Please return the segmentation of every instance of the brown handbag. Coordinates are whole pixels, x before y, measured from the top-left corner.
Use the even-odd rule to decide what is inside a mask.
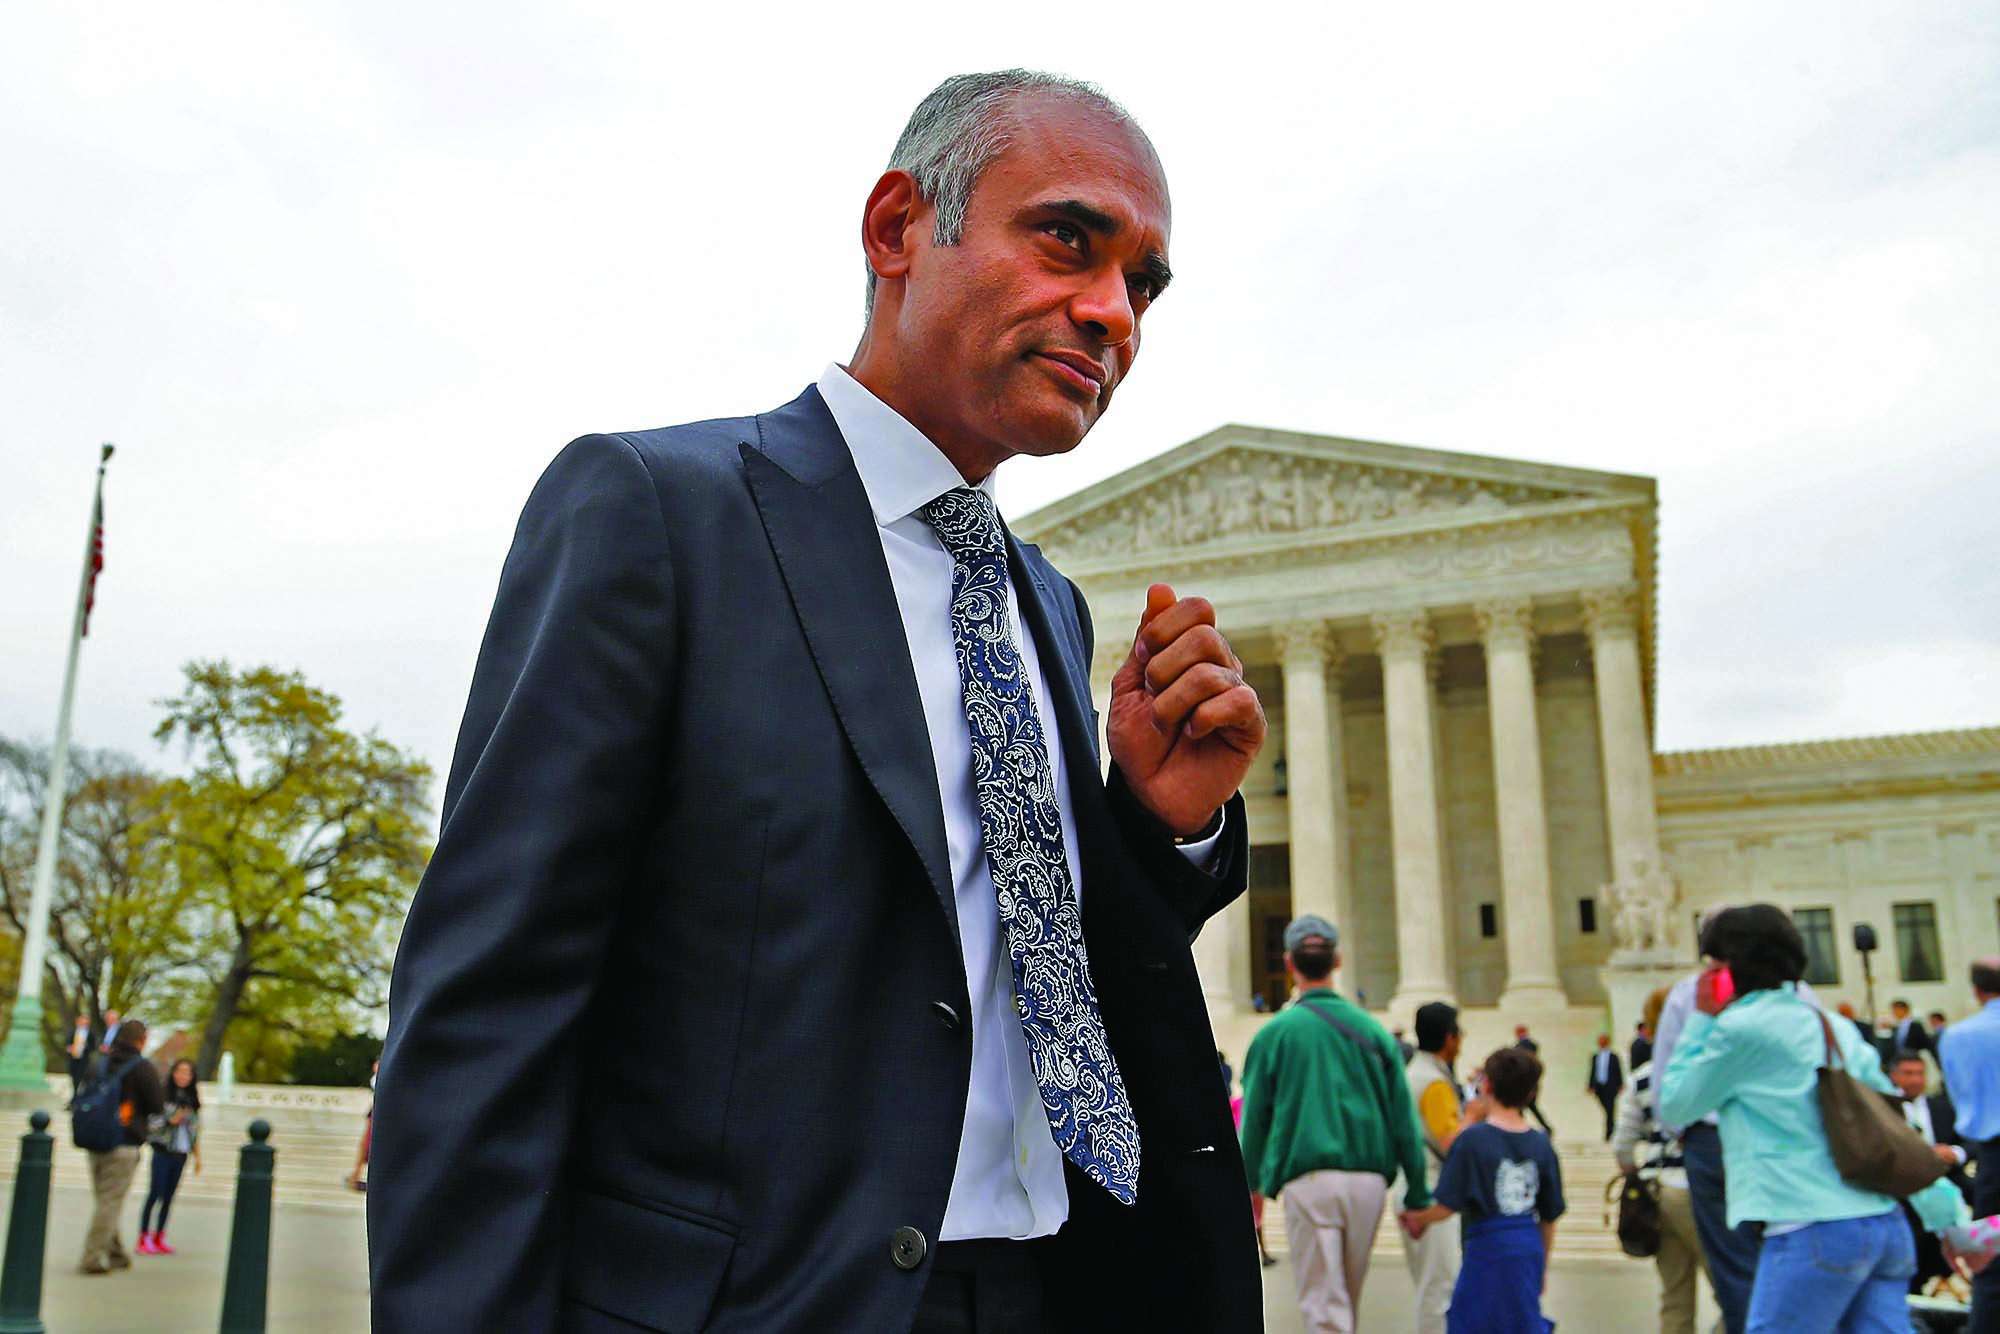
[[[1823,1031],[1827,1060],[1817,1071],[1817,1097],[1832,1157],[1843,1179],[1851,1186],[1901,1199],[1918,1192],[1948,1172],[1948,1166],[1903,1116],[1895,1101],[1852,1076],[1844,1067],[1827,1015],[1815,1007]]]

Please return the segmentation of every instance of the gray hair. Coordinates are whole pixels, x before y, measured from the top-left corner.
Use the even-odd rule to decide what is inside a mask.
[[[919,197],[935,209],[934,244],[948,246],[960,243],[970,198],[980,175],[1010,145],[1013,126],[1006,113],[1012,99],[1023,94],[1044,94],[1079,102],[1137,130],[1136,123],[1127,111],[1093,84],[1043,72],[1014,68],[994,72],[950,76],[918,103],[892,151],[887,169],[907,171],[914,177]],[[877,275],[868,267],[866,310],[872,312]]]

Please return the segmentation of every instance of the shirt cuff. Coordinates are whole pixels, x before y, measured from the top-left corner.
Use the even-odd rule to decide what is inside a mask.
[[[1205,872],[1212,868],[1220,842],[1227,827],[1226,806],[1220,813],[1215,833],[1209,837],[1195,842],[1177,844],[1175,849],[1185,856],[1192,865]]]

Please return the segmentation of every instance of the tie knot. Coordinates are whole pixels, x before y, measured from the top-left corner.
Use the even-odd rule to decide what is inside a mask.
[[[955,562],[968,565],[982,559],[1004,559],[1005,550],[997,510],[991,497],[980,489],[960,487],[946,492],[925,505],[921,512]]]

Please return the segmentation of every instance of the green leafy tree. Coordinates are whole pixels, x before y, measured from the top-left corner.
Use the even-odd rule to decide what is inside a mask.
[[[303,1085],[334,1087],[354,1087],[367,1085],[375,1061],[380,1057],[384,1039],[368,1034],[340,1034],[322,1043],[301,1046],[293,1053],[290,1072],[292,1082]]]
[[[122,754],[76,748],[71,753],[49,921],[43,985],[45,1039],[52,1055],[67,1042],[76,1019],[114,1009],[124,1014],[149,1014],[172,994],[172,978],[193,960],[189,894],[177,876],[162,813],[162,780]],[[19,936],[25,936],[50,760],[46,750],[0,739],[0,910],[17,934],[8,961],[10,974],[19,972]]]
[[[199,661],[186,666],[183,692],[168,701],[155,737],[184,744],[192,765],[188,777],[169,781],[165,794],[178,874],[193,898],[197,922],[194,955],[205,1017],[196,1062],[203,1078],[212,1076],[227,1042],[240,1039],[255,1070],[273,1073],[299,1042],[328,1039],[384,1004],[395,935],[428,857],[429,766],[381,737],[344,729],[340,701],[293,672]]]

